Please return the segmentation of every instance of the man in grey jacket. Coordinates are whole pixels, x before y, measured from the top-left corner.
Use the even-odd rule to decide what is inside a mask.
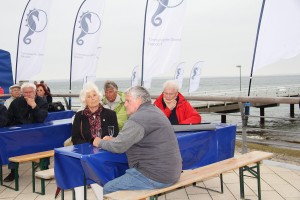
[[[104,194],[120,190],[134,190],[153,189],[166,187],[176,183],[179,179],[182,168],[182,162],[177,139],[172,126],[164,114],[155,106],[151,102],[151,98],[149,92],[144,88],[140,86],[136,86],[128,89],[125,93],[126,97],[125,102],[126,112],[129,117],[124,126],[116,138],[108,137],[108,136],[102,139],[98,138],[94,140],[93,145],[114,153],[126,153],[128,160],[129,168],[124,175],[113,180],[104,185]]]

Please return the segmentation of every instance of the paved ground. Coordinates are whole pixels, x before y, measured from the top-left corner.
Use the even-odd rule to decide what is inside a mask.
[[[262,199],[267,200],[300,200],[300,166],[292,165],[270,161],[266,161],[261,166],[262,192]],[[239,190],[238,170],[234,170],[222,175],[225,183],[224,188],[224,194],[222,194],[191,186],[171,192],[159,197],[159,200],[172,200],[170,199],[179,200],[233,200],[240,199]],[[40,195],[32,193],[31,174],[31,163],[20,164],[20,190],[16,191],[2,186],[0,188],[0,200],[4,199],[7,200],[43,200],[54,199],[54,195],[56,188],[55,180],[47,181],[46,184],[46,195]],[[245,183],[246,183],[245,188],[246,199],[257,199],[257,183],[255,179],[250,178],[246,178]],[[199,186],[206,187],[217,190],[220,190],[219,178],[217,177],[196,184]],[[70,190],[65,192],[65,200],[72,200],[72,192]],[[91,189],[88,189],[88,199],[92,200],[96,199]],[[4,178],[8,172],[7,168],[5,165],[3,168]],[[39,182],[37,182],[37,189],[41,188]],[[13,185],[14,181],[9,184]],[[51,163],[53,164],[53,159]]]

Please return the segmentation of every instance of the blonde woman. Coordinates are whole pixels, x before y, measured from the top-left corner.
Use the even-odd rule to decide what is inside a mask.
[[[117,117],[115,111],[105,108],[100,104],[101,95],[97,86],[93,83],[87,83],[81,91],[80,94],[80,100],[84,106],[83,110],[77,112],[75,116],[72,128],[72,141],[74,145],[88,142],[92,142],[97,137],[102,138],[109,135],[108,132],[108,126],[114,126],[114,137],[118,135],[119,130],[118,126]],[[92,189],[93,189],[98,200],[103,199],[102,191],[102,187],[97,184],[91,184]],[[84,198],[84,191],[83,186],[74,188],[75,189],[76,199],[80,200]]]

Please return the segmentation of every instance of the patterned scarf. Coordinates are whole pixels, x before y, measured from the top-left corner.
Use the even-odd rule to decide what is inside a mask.
[[[87,106],[83,111],[83,113],[88,119],[90,127],[90,131],[93,138],[97,137],[97,133],[101,128],[101,122],[100,113],[102,112],[103,108],[103,107],[100,103],[99,106],[97,110],[96,110],[93,114]]]

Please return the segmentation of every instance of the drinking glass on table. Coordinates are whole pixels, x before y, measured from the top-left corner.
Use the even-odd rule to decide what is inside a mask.
[[[96,133],[97,137],[99,137],[101,138],[102,133],[102,129],[101,128],[97,131],[97,135]]]
[[[108,126],[108,132],[109,136],[113,137],[114,135],[114,126]]]

